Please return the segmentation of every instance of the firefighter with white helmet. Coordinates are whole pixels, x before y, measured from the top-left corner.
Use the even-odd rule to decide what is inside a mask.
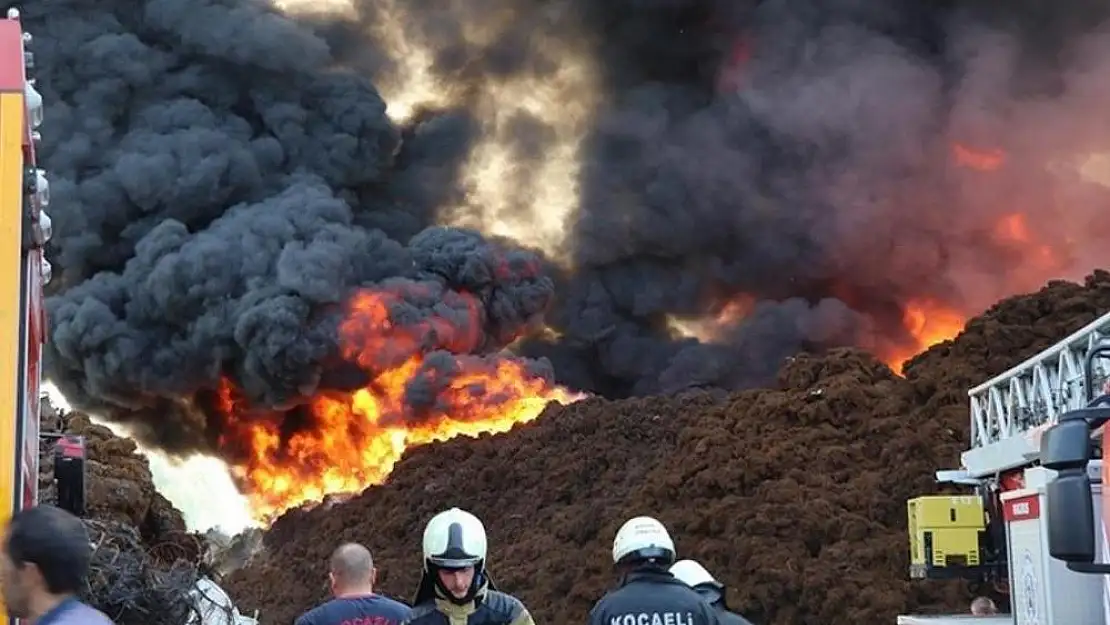
[[[476,516],[458,508],[452,508],[436,515],[428,522],[423,535],[424,572],[413,602],[413,614],[408,623],[415,625],[534,625],[532,617],[521,601],[510,595],[499,592],[493,587],[486,570],[487,538],[484,526]]]
[[[642,516],[630,519],[618,531],[613,544],[612,556],[614,564],[621,576],[618,587],[608,593],[594,606],[589,618],[590,625],[721,625],[715,611],[701,596],[685,583],[674,577],[668,569],[676,561],[676,552],[673,540],[662,523],[651,517]]]
[[[726,590],[724,585],[715,578],[697,561],[687,559],[677,562],[670,568],[670,572],[679,580],[685,583],[692,588],[717,611],[718,618],[723,625],[751,625],[750,621],[733,612],[728,608],[725,597]]]

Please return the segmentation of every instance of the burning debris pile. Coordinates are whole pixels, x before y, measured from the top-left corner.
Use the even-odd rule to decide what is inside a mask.
[[[382,480],[407,447],[464,433],[500,431],[537,416],[546,400],[572,401],[581,392],[616,398],[703,389],[744,390],[772,383],[784,357],[856,346],[893,365],[954,333],[968,316],[1003,296],[1104,265],[1110,226],[1104,111],[1106,3],[1078,0],[1044,13],[1008,5],[971,11],[957,4],[901,1],[527,0],[455,0],[432,12],[421,2],[332,0],[291,18],[260,2],[104,1],[41,0],[24,7],[48,120],[40,147],[56,201],[47,372],[73,405],[128,425],[145,445],[175,453],[206,451],[227,460],[263,519],[333,492],[350,493]]]
[[[266,551],[229,580],[229,591],[245,608],[265,607],[262,625],[286,623],[324,595],[328,552],[342,540],[359,540],[373,548],[383,591],[407,598],[414,589],[420,569],[419,542],[423,524],[435,511],[463,504],[487,521],[491,538],[491,566],[500,586],[520,595],[541,622],[579,622],[612,580],[608,548],[619,523],[635,514],[656,514],[673,529],[681,556],[698,558],[730,585],[732,605],[757,623],[784,625],[818,622],[892,623],[896,613],[920,609],[965,610],[970,597],[959,586],[907,581],[905,499],[934,490],[934,470],[955,465],[968,437],[966,388],[1013,365],[1110,310],[1110,273],[1098,272],[1081,285],[1056,281],[1034,295],[1007,299],[968,323],[966,332],[912,360],[903,379],[870,355],[851,349],[795,357],[781,369],[777,389],[739,392],[720,400],[703,393],[615,401],[588,399],[563,407],[553,405],[535,422],[498,437],[451,441],[414,450],[399,463],[387,483],[335,508],[288,512],[265,536]]]
[[[337,326],[341,354],[358,380],[350,390],[328,390],[292,409],[282,411],[253,408],[233,382],[224,379],[210,408],[220,421],[217,448],[223,457],[230,459],[260,518],[272,518],[294,504],[322,500],[327,494],[360,492],[366,485],[383,481],[407,447],[463,435],[506,431],[514,425],[534,419],[550,400],[569,402],[578,396],[552,384],[547,364],[498,354],[488,357],[475,354],[489,338],[478,323],[487,318],[486,304],[468,293],[447,290],[436,284],[399,281],[354,294]],[[487,267],[492,271],[514,271],[508,264]]]
[[[902,590],[893,541],[898,499],[873,500],[887,468],[861,448],[865,436],[904,435],[905,495],[941,460],[949,463],[962,427],[962,384],[1016,358],[1017,320],[989,325],[1022,306],[1012,302],[959,342],[916,359],[903,380],[885,369],[956,333],[966,318],[1004,296],[1106,265],[1110,182],[1104,86],[1110,83],[1106,2],[987,6],[895,0],[453,0],[444,3],[328,0],[290,18],[262,1],[41,0],[24,7],[48,120],[40,145],[55,200],[47,372],[73,404],[129,426],[145,445],[173,453],[207,452],[225,459],[262,520],[330,495],[349,496],[383,481],[411,448],[465,434],[503,432],[546,413],[542,423],[505,439],[462,440],[411,453],[388,485],[346,507],[289,513],[269,533],[282,568],[251,567],[282,579],[323,563],[299,533],[303,523],[335,533],[371,517],[383,529],[387,584],[402,591],[413,523],[454,495],[472,497],[477,513],[497,512],[493,530],[506,545],[504,574],[549,618],[568,616],[599,589],[605,568],[589,559],[620,514],[656,501],[696,551],[745,582],[744,608],[786,623],[796,614],[828,615],[834,601],[885,615],[901,600],[874,589]],[[541,544],[527,541],[539,503],[562,500],[546,545],[555,558],[569,557],[556,540],[580,545],[587,563],[533,579]],[[805,527],[832,546],[790,537],[776,515],[796,505],[762,483],[818,494],[824,520]],[[663,474],[683,452],[729,447],[728,482],[698,473],[685,482]],[[803,561],[835,568],[809,577],[858,582],[848,597],[785,594]],[[792,447],[848,478],[835,484],[776,451]],[[770,538],[790,547],[785,563],[742,548]],[[284,620],[315,593],[297,586],[272,620]],[[671,492],[635,485],[633,468],[652,472]],[[718,530],[751,540],[711,554]],[[868,532],[883,537],[859,553],[837,551]],[[156,507],[153,493],[138,488],[134,516]],[[924,400],[923,424],[906,425],[906,415]],[[727,512],[695,523],[681,511]],[[869,502],[867,521],[848,498]],[[696,506],[669,500],[679,488]],[[711,399],[769,385],[779,389]]]

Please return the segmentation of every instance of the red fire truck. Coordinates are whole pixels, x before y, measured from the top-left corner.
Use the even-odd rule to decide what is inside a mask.
[[[31,37],[23,32],[17,11],[13,10],[0,23],[0,302],[0,351],[0,483],[0,525],[16,511],[35,504],[38,495],[40,362],[46,331],[43,288],[50,278],[50,269],[43,256],[43,247],[51,233],[49,217],[41,210],[49,203],[49,191],[44,172],[36,167],[35,154],[36,130],[42,120],[42,100],[28,74],[31,59],[27,47]]]
[[[0,251],[0,301],[19,304],[0,306],[0,406],[0,432],[15,434],[0,437],[0,522],[22,507],[34,505],[37,495],[41,355],[46,333],[43,289],[50,276],[49,266],[43,256],[43,247],[50,234],[50,222],[43,209],[49,201],[49,190],[44,174],[35,164],[36,130],[42,120],[42,100],[28,74],[27,60],[31,58],[25,45],[31,38],[22,31],[17,11],[10,10],[7,19],[0,20]]]

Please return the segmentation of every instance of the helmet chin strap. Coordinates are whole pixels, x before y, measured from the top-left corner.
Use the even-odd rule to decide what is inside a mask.
[[[477,589],[473,587],[469,589],[466,595],[461,598],[457,597],[448,590],[444,588],[437,582],[436,585],[441,598],[453,604],[461,606],[466,605],[474,601],[477,595]]]

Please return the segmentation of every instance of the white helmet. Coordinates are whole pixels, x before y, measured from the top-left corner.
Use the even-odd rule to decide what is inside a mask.
[[[670,573],[676,578],[692,588],[700,586],[707,585],[723,589],[723,585],[717,580],[699,563],[693,560],[686,559],[675,563],[670,569]]]
[[[485,529],[481,521],[472,514],[457,508],[452,508],[434,516],[427,524],[423,537],[423,552],[426,569],[429,565],[446,568],[463,568],[472,566],[481,569],[486,558],[488,546]]]
[[[667,565],[675,561],[676,555],[674,543],[664,525],[654,518],[644,516],[630,519],[618,531],[613,544],[613,560],[616,565],[626,562],[654,560]]]

